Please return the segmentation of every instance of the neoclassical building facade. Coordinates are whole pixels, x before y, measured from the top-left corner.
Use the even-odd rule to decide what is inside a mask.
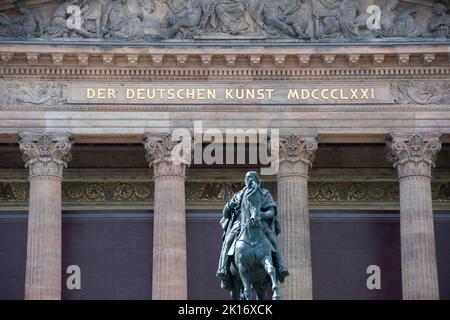
[[[290,274],[280,288],[284,299],[450,299],[450,14],[446,1],[269,0],[265,1],[152,0],[20,1],[4,0],[0,4],[0,299],[230,299],[215,275],[224,232],[219,223],[225,203],[243,186],[246,171],[261,171],[263,183],[275,197],[282,232],[279,239]],[[275,156],[272,162],[264,162],[260,154]],[[172,156],[182,148],[183,159]]]

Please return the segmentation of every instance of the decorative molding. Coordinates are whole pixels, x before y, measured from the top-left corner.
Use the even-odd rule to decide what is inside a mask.
[[[64,61],[64,54],[59,53],[55,53],[51,55],[53,56],[52,57],[53,65],[58,66],[59,66],[63,65]]]
[[[45,104],[52,105],[60,105],[64,104],[63,89],[64,85],[58,82],[38,81],[25,82],[19,81],[0,81],[0,105],[41,105]]]
[[[277,176],[279,178],[290,176],[308,176],[308,171],[312,166],[318,146],[316,135],[302,136],[294,134],[281,137],[279,145],[279,170]]]
[[[138,201],[149,202],[153,201],[154,192],[153,183],[149,182],[126,182],[63,182],[63,201],[72,202],[140,202]]]
[[[100,203],[112,203],[129,205],[146,203],[150,206],[153,201],[154,193],[154,184],[149,181],[125,181],[96,182],[96,181],[62,182],[62,197],[63,203],[93,204]],[[368,182],[344,181],[327,182],[321,181],[309,181],[308,186],[309,201],[316,204],[325,203],[339,205],[345,203],[363,204],[367,202],[376,203],[393,202],[397,203],[399,199],[399,190],[398,183],[390,181],[372,181]],[[186,181],[186,202],[222,203],[224,204],[243,186],[243,182],[200,182]],[[0,200],[3,206],[12,206],[16,203],[27,203],[29,196],[29,182],[11,182],[1,181],[0,186]],[[450,182],[432,182],[432,198],[435,203],[450,203]],[[271,181],[263,183],[276,198],[276,181]]]
[[[132,66],[134,67],[138,65],[138,63],[139,55],[137,54],[128,54],[127,57],[128,66]]]
[[[444,81],[435,82],[425,81],[418,81],[404,80],[391,83],[392,95],[395,103],[404,105],[408,104],[431,105],[439,105],[450,104],[450,81]]]
[[[143,81],[151,79],[155,81],[174,80],[292,80],[334,80],[365,79],[369,78],[382,80],[389,79],[402,79],[406,78],[420,80],[425,78],[438,79],[448,79],[450,72],[450,66],[438,66],[434,64],[421,67],[414,66],[400,67],[389,66],[377,67],[365,66],[364,68],[353,66],[340,66],[326,67],[305,65],[301,68],[285,66],[262,66],[258,68],[235,66],[236,58],[229,57],[226,67],[216,67],[209,64],[207,69],[203,64],[198,67],[186,66],[181,68],[170,66],[162,68],[162,64],[153,63],[153,68],[138,66],[134,67],[126,66],[117,66],[109,68],[94,66],[80,68],[80,66],[90,64],[88,57],[81,54],[78,66],[40,66],[6,65],[0,66],[0,77],[4,79],[49,80],[116,80],[127,80],[131,77],[135,80]]]
[[[402,178],[412,176],[427,176],[431,178],[431,168],[435,166],[435,159],[442,146],[441,142],[439,141],[440,133],[420,133],[416,132],[410,133],[400,133],[392,132],[387,136],[388,156],[388,161],[392,162],[394,167],[398,169],[399,178]]]
[[[63,169],[67,167],[67,163],[71,160],[71,153],[70,153],[73,143],[73,136],[69,133],[46,133],[42,134],[30,133],[19,133],[19,145],[23,155],[23,159],[25,163],[25,167],[30,169],[29,177],[30,179],[37,176],[55,176],[62,179],[63,173]]]
[[[149,133],[145,133],[143,141],[144,147],[146,152],[145,157],[148,162],[150,167],[153,167],[154,171],[154,177],[156,178],[162,176],[178,176],[185,177],[185,171],[186,165],[190,164],[192,145],[191,140],[187,141],[177,138],[170,133],[163,135],[157,135]]]
[[[372,31],[367,22],[369,15],[365,10],[366,1],[357,0],[341,1],[325,0],[303,1],[290,0],[284,1],[250,1],[246,2],[212,1],[190,1],[183,5],[170,1],[124,1],[106,0],[90,2],[61,2],[53,1],[43,6],[37,5],[48,1],[37,0],[30,2],[17,2],[0,5],[0,9],[9,11],[2,12],[1,37],[12,39],[39,39],[62,41],[77,39],[86,39],[107,42],[157,41],[161,42],[176,39],[206,40],[211,39],[234,40],[275,40],[284,39],[294,42],[318,42],[342,39],[349,41],[371,41],[375,43],[398,38],[416,39],[427,38],[449,38],[447,7],[442,3],[423,6],[423,1],[403,1],[385,2],[377,0],[373,3],[380,7],[380,21],[378,29]],[[69,23],[73,17],[66,11],[72,3],[80,7],[80,25],[74,28]]]

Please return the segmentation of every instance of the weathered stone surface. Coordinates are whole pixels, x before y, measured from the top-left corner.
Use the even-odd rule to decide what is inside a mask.
[[[402,277],[403,298],[409,300],[439,299],[439,294],[433,214],[431,194],[431,169],[434,164],[434,160],[441,147],[439,139],[440,134],[432,133],[423,134],[415,132],[413,133],[391,133],[388,140],[389,153],[388,158],[398,170],[400,185],[400,218]]]
[[[28,226],[27,253],[25,287],[25,299],[31,300],[42,299],[61,299],[61,194],[62,172],[71,158],[70,152],[73,142],[70,133],[35,134],[31,133],[21,133],[20,138],[20,148],[23,153],[24,160],[30,171],[29,178],[30,184]]]
[[[186,163],[177,160],[173,152],[181,142],[170,134],[162,136],[146,134],[144,138],[144,145],[146,152],[146,159],[153,168],[154,172],[154,223],[152,297],[156,300],[180,300],[187,299],[187,263],[186,240],[185,199],[185,175]]]
[[[71,155],[70,151],[73,143],[73,139],[70,133],[50,133],[48,134],[22,133],[19,135],[20,141],[20,148],[23,153],[23,158],[26,166],[30,171],[29,177],[30,179],[36,176],[54,176],[62,178],[62,172],[63,170],[71,159]]]
[[[286,257],[286,264],[289,269],[290,276],[282,286],[284,290],[283,295],[286,299],[299,300],[312,299],[312,281],[311,258],[310,231],[308,201],[308,173],[314,159],[317,148],[317,142],[314,135],[308,136],[290,135],[283,138],[280,143],[280,167],[277,177],[277,198],[280,222],[282,227],[281,238],[282,250]]]
[[[265,39],[290,38],[302,41],[336,38],[358,39],[389,38],[448,37],[448,16],[447,9],[442,3],[436,4],[433,9],[430,2],[424,1],[420,4],[405,3],[397,0],[382,1],[352,0],[339,1],[335,0],[287,0],[283,1],[265,0],[261,1],[249,0],[191,0],[187,1],[175,0],[158,1],[154,0],[66,0],[62,3],[53,2],[52,6],[40,10],[23,2],[0,16],[0,28],[4,37],[37,37],[49,39],[54,38],[87,38],[121,40],[158,40],[178,38],[201,39]]]

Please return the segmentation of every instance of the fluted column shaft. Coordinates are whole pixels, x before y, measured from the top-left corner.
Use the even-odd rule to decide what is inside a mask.
[[[282,228],[281,239],[282,249],[286,258],[286,264],[289,269],[290,276],[286,278],[285,282],[282,286],[283,290],[282,294],[284,299],[293,300],[308,300],[312,299],[312,279],[311,256],[310,229],[308,201],[308,172],[314,158],[314,154],[317,148],[317,143],[314,137],[303,137],[292,135],[281,140],[280,145],[280,162],[279,171],[277,175],[277,191],[278,213]]]
[[[429,300],[439,299],[438,279],[433,215],[431,191],[431,169],[434,164],[434,159],[441,147],[438,134],[404,134],[392,133],[389,138],[388,143],[390,150],[389,158],[398,170],[400,193],[400,221],[402,277],[403,298],[407,300]]]
[[[185,195],[185,177],[186,163],[174,157],[172,153],[178,141],[170,135],[160,137],[147,134],[144,139],[144,145],[146,149],[146,157],[154,171],[155,192],[154,198],[153,254],[152,299],[157,300],[180,300],[187,299],[187,263],[186,240]]]
[[[20,134],[20,145],[26,164],[30,171],[29,179],[30,183],[29,213],[28,218],[27,249],[25,288],[25,299],[30,300],[42,299],[47,300],[61,300],[61,189],[63,169],[70,160],[70,150],[72,146],[72,139],[69,133],[55,134]]]

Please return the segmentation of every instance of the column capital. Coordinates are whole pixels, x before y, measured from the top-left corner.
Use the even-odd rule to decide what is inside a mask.
[[[278,177],[289,175],[297,175],[308,176],[308,172],[315,158],[315,154],[318,147],[318,143],[315,135],[305,135],[289,134],[291,135],[282,136],[280,139],[279,153],[280,165]]]
[[[431,168],[435,166],[434,162],[440,149],[441,151],[440,133],[423,133],[415,132],[409,133],[391,132],[387,137],[387,144],[389,152],[387,157],[388,161],[393,162],[393,167],[398,169],[399,178],[410,176],[426,176],[431,177]]]
[[[190,163],[192,143],[183,139],[176,137],[172,133],[164,134],[158,134],[144,133],[143,144],[146,152],[145,157],[148,162],[150,167],[153,167],[154,171],[154,177],[163,176],[185,176],[185,168]]]
[[[64,132],[62,133],[19,133],[19,143],[25,165],[30,170],[29,175],[29,179],[38,176],[55,176],[62,179],[63,173],[63,169],[67,167],[67,163],[71,160],[71,150],[73,143],[73,137],[71,133]]]

